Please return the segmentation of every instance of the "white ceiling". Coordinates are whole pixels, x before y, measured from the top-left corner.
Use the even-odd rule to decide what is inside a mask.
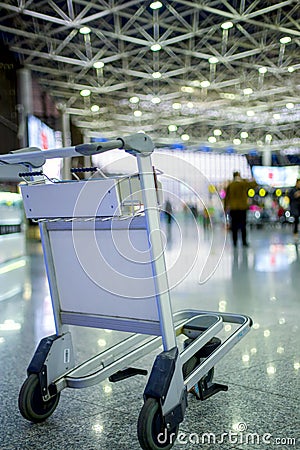
[[[59,108],[71,114],[72,121],[86,133],[107,137],[143,130],[149,134],[157,145],[182,141],[181,134],[189,134],[189,145],[205,144],[215,147],[233,146],[239,149],[264,148],[269,135],[273,136],[270,145],[274,150],[289,149],[300,149],[300,0],[277,1],[273,0],[196,0],[162,1],[163,7],[154,10],[150,7],[151,1],[131,0],[124,1],[110,0],[67,0],[63,1],[43,0],[8,0],[0,3],[0,34],[2,39],[17,56],[20,62],[33,71],[43,88],[50,92]],[[79,93],[84,89],[90,89],[91,96],[83,98]],[[90,27],[90,34],[82,35],[79,30],[84,26]],[[228,21],[232,22],[232,28],[225,30],[220,26]],[[94,62],[104,62],[104,67],[98,70],[93,67]],[[152,51],[151,46],[158,42],[162,50]],[[288,44],[279,43],[282,37],[292,38]],[[129,99],[135,95],[139,98],[139,103],[130,103]],[[178,126],[177,131],[169,132],[169,124]],[[214,135],[217,142],[210,145],[207,140]],[[91,105],[99,106],[99,111],[92,113]],[[221,137],[213,134],[216,129],[222,130]],[[152,78],[155,72],[162,74],[159,79]],[[137,110],[143,113],[139,118],[133,114]],[[241,145],[233,144],[233,139],[240,139]],[[155,97],[160,97],[160,103],[152,103]],[[218,62],[210,63],[211,56],[217,58]],[[180,109],[174,109],[174,103],[180,103]],[[248,132],[248,137],[241,137],[241,132]],[[203,81],[211,83],[203,88]]]

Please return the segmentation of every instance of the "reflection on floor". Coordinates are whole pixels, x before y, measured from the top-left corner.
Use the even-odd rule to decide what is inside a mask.
[[[300,361],[299,315],[300,305],[300,277],[299,244],[294,242],[290,229],[251,230],[249,238],[250,248],[232,248],[229,235],[225,243],[225,231],[220,227],[215,229],[214,234],[189,224],[173,224],[171,239],[166,243],[166,257],[170,275],[170,285],[174,310],[189,308],[242,313],[253,317],[253,329],[215,368],[216,380],[229,386],[228,392],[221,392],[202,403],[189,394],[187,411],[174,449],[233,449],[300,448],[299,433],[300,395],[299,391]],[[18,392],[26,376],[26,368],[40,339],[54,332],[54,323],[40,245],[29,245],[29,255],[23,293],[0,301],[0,390],[1,420],[0,424],[1,450],[19,449],[54,450],[80,450],[85,449],[130,450],[139,449],[136,428],[146,377],[138,376],[113,384],[107,380],[95,387],[77,390],[64,389],[58,407],[48,420],[40,424],[32,424],[21,417],[18,410]],[[79,361],[120,340],[120,333],[103,330],[77,328],[72,330]],[[140,360],[140,367],[150,369],[155,357],[155,352]],[[0,272],[0,284],[5,275]]]

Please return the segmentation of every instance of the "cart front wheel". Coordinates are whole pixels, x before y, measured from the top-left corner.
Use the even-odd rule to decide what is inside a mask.
[[[138,421],[138,439],[143,450],[169,450],[173,445],[177,436],[179,427],[177,426],[171,430],[168,430],[165,426],[160,406],[158,400],[153,398],[148,398],[145,402],[141,410]]]
[[[60,392],[45,402],[42,397],[39,379],[37,374],[30,374],[23,384],[20,391],[19,396],[19,409],[23,417],[28,420],[36,423],[41,422],[45,420],[53,413],[57,406],[60,396]]]

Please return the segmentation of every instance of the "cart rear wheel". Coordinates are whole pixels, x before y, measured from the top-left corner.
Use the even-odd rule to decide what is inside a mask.
[[[141,410],[138,421],[138,427],[137,429],[139,442],[143,450],[169,450],[173,445],[177,436],[179,427],[177,426],[171,430],[167,430],[165,426],[160,406],[158,400],[153,398],[148,398],[145,402]]]
[[[60,392],[45,402],[42,397],[39,379],[37,374],[30,374],[23,384],[20,391],[19,396],[19,409],[23,417],[28,420],[35,423],[44,421],[53,413],[57,406],[60,396]]]

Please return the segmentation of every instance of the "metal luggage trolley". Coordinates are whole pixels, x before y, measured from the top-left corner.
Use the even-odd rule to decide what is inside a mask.
[[[19,393],[19,408],[22,415],[31,422],[41,422],[51,415],[58,404],[61,391],[66,388],[81,388],[94,385],[108,378],[112,383],[137,374],[147,374],[143,370],[132,368],[130,364],[163,344],[163,351],[157,355],[144,391],[144,403],[138,419],[138,439],[143,450],[170,449],[173,445],[186,410],[188,391],[202,401],[221,390],[227,390],[227,386],[213,382],[214,365],[251,329],[251,318],[241,315],[193,310],[188,310],[172,313],[160,227],[157,184],[151,161],[153,143],[147,135],[140,133],[103,143],[96,143],[43,151],[36,148],[19,150],[0,157],[0,164],[22,164],[31,170],[20,174],[27,182],[21,186],[26,216],[39,221],[45,262],[56,326],[56,334],[42,339],[27,369],[27,377]],[[91,177],[83,180],[53,181],[34,178],[42,173],[36,170],[50,158],[98,154],[113,149],[123,149],[137,157],[138,176],[133,190],[129,179]],[[113,347],[76,366],[71,334],[67,325],[73,325],[116,330],[135,333]],[[234,331],[222,342],[216,335],[223,329],[224,323],[234,324]],[[138,214],[134,213],[135,195],[142,197],[143,211]],[[178,335],[185,335],[183,350],[178,344]]]

